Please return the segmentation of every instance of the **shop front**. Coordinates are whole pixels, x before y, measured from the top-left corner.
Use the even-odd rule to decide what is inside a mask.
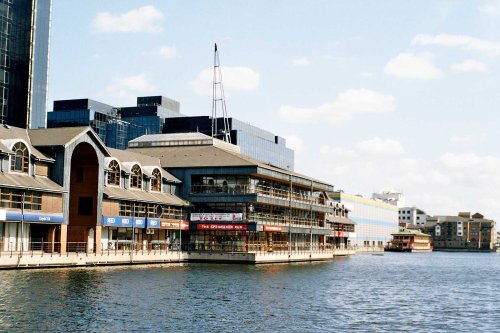
[[[63,214],[49,214],[30,212],[12,211],[0,210],[0,233],[2,236],[2,242],[1,247],[2,251],[33,251],[56,252],[60,251],[60,245],[58,237],[59,233],[56,232],[64,221]]]
[[[183,238],[187,237],[187,232],[181,232],[189,230],[189,222],[181,219],[159,219],[147,218],[147,222],[149,233],[149,243],[151,250],[171,250],[175,251],[180,250],[182,246]]]
[[[110,216],[103,216],[103,225],[101,237],[103,250],[129,250],[133,249],[137,250],[141,250],[147,242],[146,231],[146,219],[142,217],[132,217]]]

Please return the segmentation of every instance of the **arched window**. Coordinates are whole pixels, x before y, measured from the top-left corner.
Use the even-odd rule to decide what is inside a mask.
[[[115,185],[119,186],[120,184],[120,167],[117,161],[113,160],[109,163],[108,168],[108,174],[107,181],[109,185]]]
[[[161,190],[161,185],[162,181],[161,172],[159,169],[155,168],[152,173],[151,186],[151,191],[155,191],[160,192]]]
[[[11,169],[12,171],[29,173],[28,172],[29,164],[29,152],[26,145],[21,142],[17,142],[13,147],[14,156],[11,157]]]
[[[130,181],[130,186],[131,188],[135,188],[142,189],[142,172],[139,166],[140,165],[135,164],[132,168],[131,170]]]

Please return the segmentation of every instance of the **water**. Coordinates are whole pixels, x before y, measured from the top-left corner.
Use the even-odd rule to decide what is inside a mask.
[[[409,254],[386,253],[382,256],[363,254],[330,262],[250,266],[246,265],[197,264],[150,266],[85,268],[12,271],[1,271],[0,306],[0,331],[13,332],[229,332],[494,332],[500,331],[500,253],[443,253]]]

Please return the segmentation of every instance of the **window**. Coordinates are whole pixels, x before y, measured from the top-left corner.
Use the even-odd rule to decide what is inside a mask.
[[[161,192],[161,185],[162,179],[161,172],[159,169],[155,168],[153,171],[152,176],[153,176],[151,180],[151,191],[154,191]]]
[[[11,157],[11,169],[12,171],[28,173],[29,163],[29,153],[27,148],[26,145],[21,142],[17,142],[13,147],[14,156]]]
[[[5,208],[12,208],[21,209],[23,205],[23,191],[19,190],[1,188],[0,191],[0,207]],[[24,191],[24,209],[29,210],[42,210],[42,193],[35,191]]]
[[[78,215],[86,215],[84,216],[92,215],[93,211],[93,198],[91,197],[80,197],[78,200]]]
[[[130,187],[132,188],[136,188],[141,189],[142,187],[142,172],[139,166],[140,165],[135,164],[132,168],[130,178]]]
[[[114,185],[119,186],[120,184],[120,167],[117,161],[116,160],[112,160],[108,166],[109,170],[108,171],[108,175],[107,179],[108,185]]]

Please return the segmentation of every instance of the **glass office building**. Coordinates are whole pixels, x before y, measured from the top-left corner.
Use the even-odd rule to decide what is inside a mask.
[[[275,166],[293,171],[294,167],[294,151],[286,146],[286,140],[267,131],[234,118],[228,118],[231,138],[231,143],[239,146],[242,153],[265,163],[271,164]],[[197,116],[195,117],[181,117],[169,119],[165,124],[164,133],[175,133],[198,132],[208,135],[212,134],[212,119],[207,116]],[[224,127],[223,118],[217,118],[217,129],[222,130]]]
[[[51,0],[0,0],[0,121],[17,127],[28,128],[38,128],[45,127],[46,115],[49,48],[49,41],[51,6]]]

